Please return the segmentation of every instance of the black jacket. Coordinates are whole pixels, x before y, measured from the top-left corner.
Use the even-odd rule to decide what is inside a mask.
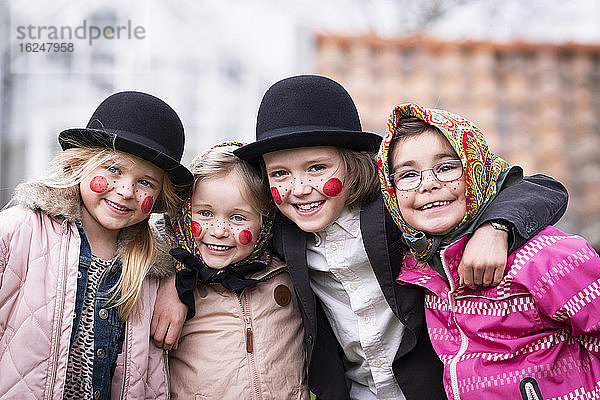
[[[366,252],[385,297],[392,311],[406,327],[401,343],[392,366],[396,379],[407,400],[446,399],[442,383],[442,365],[432,348],[425,324],[424,303],[424,293],[421,287],[395,284],[395,278],[399,272],[406,247],[401,241],[401,233],[386,210],[382,199],[380,197],[361,209],[360,216],[361,233]],[[276,254],[285,259],[301,308],[305,330],[305,342],[307,351],[308,379],[310,390],[323,400],[349,398],[343,363],[343,353],[320,305],[310,287],[306,256],[307,234],[290,221],[280,215],[274,227],[273,247]],[[514,226],[509,252],[515,250],[547,225],[557,222],[566,210],[568,196],[565,188],[559,183],[543,175],[534,175],[502,191],[490,205],[481,219],[480,224],[493,219],[503,219]]]

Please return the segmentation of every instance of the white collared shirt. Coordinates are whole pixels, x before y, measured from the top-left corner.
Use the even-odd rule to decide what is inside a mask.
[[[350,395],[352,399],[405,399],[392,371],[392,363],[401,342],[405,327],[394,314],[388,304],[380,287],[366,253],[360,230],[360,211],[345,208],[339,218],[333,223],[309,239],[307,245],[307,257],[311,287],[323,306],[324,310],[345,355],[346,378],[350,381]]]

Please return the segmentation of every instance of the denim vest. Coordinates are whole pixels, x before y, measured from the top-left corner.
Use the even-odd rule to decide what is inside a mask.
[[[107,302],[111,296],[110,290],[118,281],[121,271],[120,260],[116,260],[103,274],[97,289],[94,307],[94,353],[92,387],[94,399],[110,400],[112,379],[116,365],[117,356],[122,350],[125,331],[125,323],[118,318],[118,307],[108,307]],[[81,238],[81,242],[74,321],[71,337],[71,346],[73,345],[76,332],[80,322],[84,297],[88,278],[88,270],[92,257],[91,248],[81,223],[76,223]]]

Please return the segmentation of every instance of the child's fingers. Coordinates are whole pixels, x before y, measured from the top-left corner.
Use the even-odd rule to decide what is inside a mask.
[[[506,262],[505,264],[495,269],[493,281],[491,285],[493,287],[497,286],[503,278],[506,267]]]
[[[473,268],[465,266],[465,264],[461,261],[458,268],[459,278],[460,283],[461,281],[461,285],[465,285],[473,289],[474,287],[474,273]]]
[[[483,287],[487,287],[491,286],[495,276],[495,272],[497,268],[494,266],[487,266],[483,275],[482,282]]]
[[[473,271],[473,287],[472,285],[471,289],[475,289],[477,286],[481,286],[483,283],[483,279],[485,271],[485,268],[479,267],[477,268],[471,268]]]
[[[164,337],[163,338],[163,343],[162,347],[163,349],[168,351],[173,349],[173,342],[172,338],[169,337],[170,325],[167,325],[167,326]]]
[[[164,341],[163,348],[167,350],[177,350],[178,341],[181,333],[181,326],[177,327],[177,324],[170,324],[165,336]]]
[[[165,349],[164,344],[164,342],[168,327],[168,323],[167,322],[166,324],[164,319],[158,321],[156,328],[152,336],[156,347]]]
[[[152,317],[151,323],[150,332],[151,337],[154,337],[158,324],[159,317],[158,317],[156,313],[154,313]]]

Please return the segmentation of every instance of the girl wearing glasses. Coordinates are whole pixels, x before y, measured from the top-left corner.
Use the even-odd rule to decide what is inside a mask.
[[[411,251],[405,255],[397,282],[425,287],[425,309],[428,331],[435,351],[444,364],[443,382],[450,399],[543,399],[597,398],[600,390],[600,283],[598,276],[600,257],[582,237],[564,233],[550,225],[509,255],[507,268],[498,286],[472,289],[460,285],[457,268],[468,237],[488,205],[500,189],[521,179],[522,169],[509,164],[489,151],[482,132],[468,120],[445,111],[425,108],[414,103],[395,107],[388,121],[388,129],[378,155],[379,174],[385,203]]]

